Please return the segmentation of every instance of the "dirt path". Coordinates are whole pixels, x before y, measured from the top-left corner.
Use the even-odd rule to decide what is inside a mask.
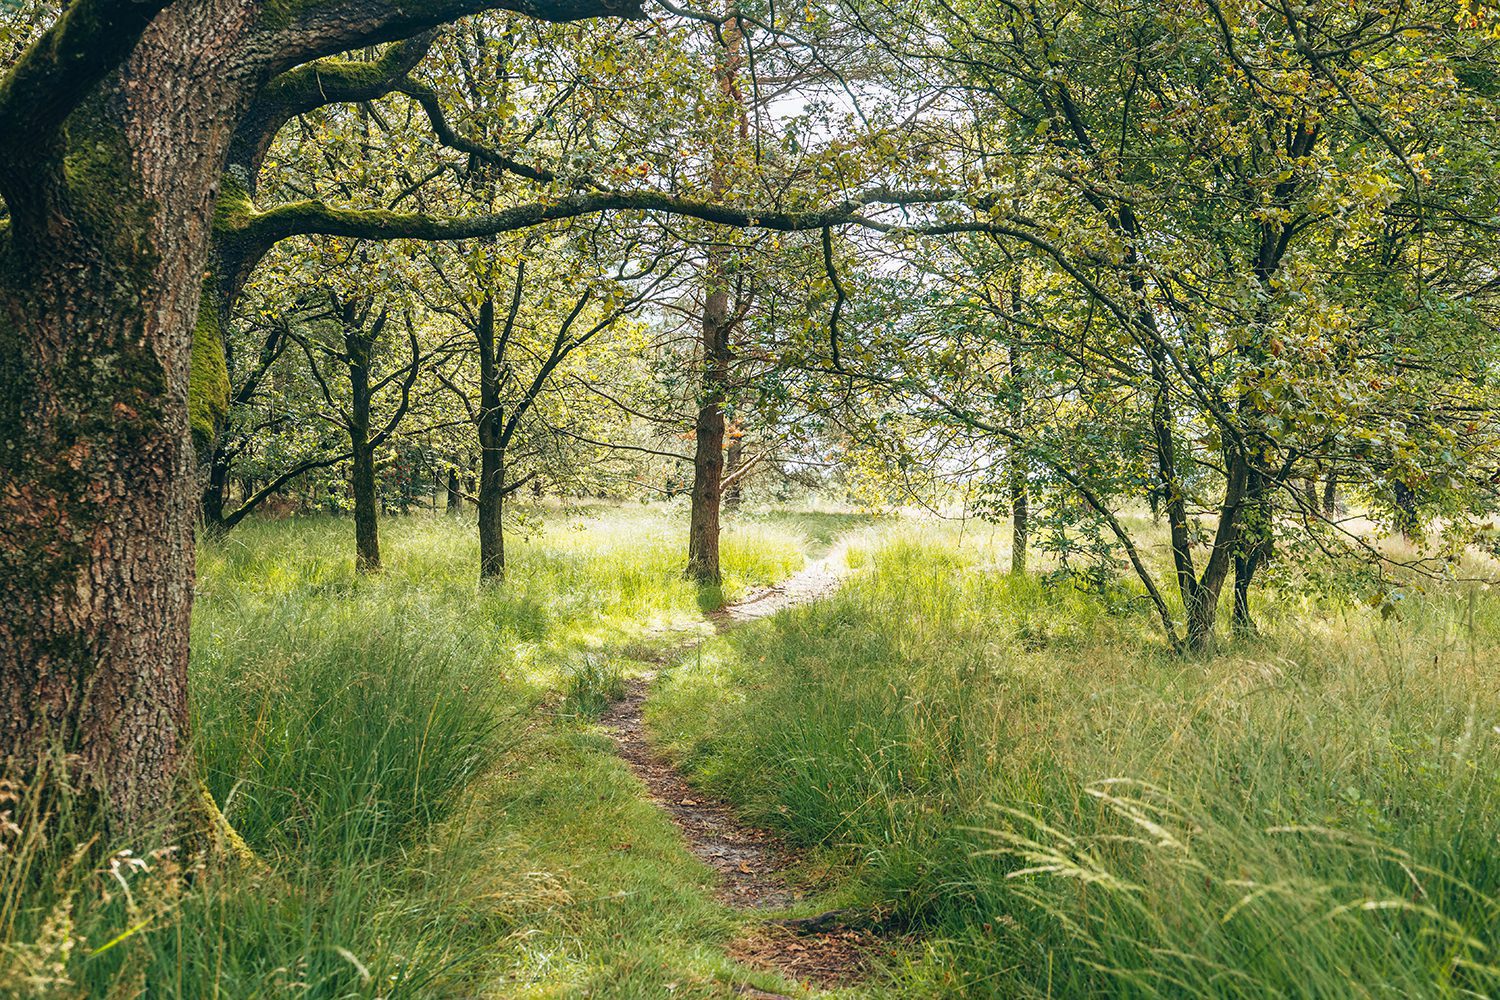
[[[717,873],[716,897],[740,911],[774,911],[793,906],[805,893],[787,877],[797,857],[770,832],[742,823],[729,803],[704,796],[692,788],[681,773],[653,749],[644,730],[642,714],[654,673],[631,681],[624,697],[605,712],[600,721],[615,739],[622,758],[646,786],[651,799],[667,812],[682,832],[687,848]],[[803,920],[765,921],[732,945],[731,954],[741,961],[773,968],[792,979],[821,986],[845,983],[859,976],[874,939],[868,931],[850,927],[842,915],[831,914]],[[717,633],[829,595],[839,587],[845,568],[842,544],[781,583],[760,590],[707,616]],[[686,654],[695,642],[665,646],[657,659],[667,663]],[[782,995],[747,989],[742,995],[774,1000]]]

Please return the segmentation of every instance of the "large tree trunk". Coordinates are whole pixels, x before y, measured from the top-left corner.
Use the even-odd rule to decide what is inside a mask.
[[[721,583],[719,548],[721,487],[724,467],[725,422],[722,405],[729,376],[730,346],[729,294],[724,280],[721,255],[716,254],[711,257],[707,270],[710,279],[706,293],[701,330],[704,356],[703,379],[696,423],[696,441],[690,519],[687,576],[703,584]]]
[[[11,217],[0,238],[0,761],[32,762],[58,745],[72,756],[75,782],[105,800],[113,816],[130,821],[168,806],[185,756],[187,721],[186,668],[194,567],[192,529],[197,497],[188,403],[193,353],[215,207],[231,137],[256,91],[277,73],[316,57],[411,35],[489,5],[479,2],[262,4],[235,0],[182,0],[144,3],[71,4],[49,35],[0,73],[0,192]],[[562,19],[638,12],[625,4],[540,0],[512,5],[530,15]]]
[[[1337,514],[1339,505],[1338,494],[1338,484],[1337,465],[1330,462],[1323,488],[1322,505],[1324,515],[1330,517]]]
[[[225,1],[177,5],[158,16],[112,83],[99,87],[57,136],[7,136],[0,145],[0,186],[12,213],[8,234],[0,230],[0,547],[0,755],[25,766],[55,744],[75,757],[75,779],[127,819],[151,814],[169,803],[187,744],[186,670],[194,565],[192,528],[197,502],[187,405],[191,347],[213,206],[227,135],[224,125],[243,107],[255,74],[233,55],[256,6]]]
[[[487,295],[481,302],[475,331],[480,363],[480,405],[477,417],[477,427],[480,444],[480,469],[478,485],[478,526],[480,546],[480,580],[497,580],[504,577],[505,561],[503,529],[504,467],[505,452],[503,411],[500,394],[501,376],[496,340],[495,314],[493,298]],[[521,290],[523,270],[517,276],[517,295]]]

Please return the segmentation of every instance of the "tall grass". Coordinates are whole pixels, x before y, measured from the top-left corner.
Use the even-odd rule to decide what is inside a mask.
[[[699,779],[843,866],[844,892],[928,934],[925,952],[892,969],[896,996],[1324,997],[1489,995],[1500,989],[1500,846],[1494,822],[1500,802],[1500,692],[1489,672],[1500,651],[1500,602],[1491,593],[1437,592],[1411,597],[1396,620],[1338,602],[1303,601],[1268,615],[1269,633],[1205,659],[1181,660],[1164,653],[1145,609],[998,573],[1003,560],[970,538],[964,547],[900,535],[855,557],[866,568],[835,598],[737,632],[667,677],[647,719]]]
[[[501,586],[479,588],[471,525],[439,516],[389,520],[383,526],[388,571],[373,579],[354,576],[351,526],[337,518],[246,523],[226,540],[201,548],[190,674],[197,769],[225,814],[266,867],[241,869],[203,852],[190,805],[177,827],[109,832],[71,812],[64,765],[28,787],[0,786],[0,996],[224,998],[474,996],[492,974],[496,928],[476,918],[476,869],[492,862],[490,844],[446,833],[499,760],[510,754],[554,689],[576,684],[576,663],[603,656],[651,628],[699,619],[699,592],[680,576],[680,527],[668,511],[644,509],[552,516],[539,536],[513,544],[509,577]],[[729,593],[782,576],[800,562],[801,537],[789,529],[748,524],[727,534],[724,553]]]

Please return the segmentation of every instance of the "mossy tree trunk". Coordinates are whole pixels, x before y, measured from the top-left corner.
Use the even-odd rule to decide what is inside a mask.
[[[0,755],[25,767],[57,745],[74,757],[75,779],[126,819],[148,815],[170,802],[186,752],[188,623],[194,582],[193,526],[196,497],[187,395],[207,236],[227,136],[222,124],[241,110],[258,75],[235,48],[248,31],[254,6],[225,2],[177,5],[160,14],[114,73],[100,77],[71,109],[65,84],[51,83],[49,100],[65,104],[61,117],[17,123],[8,104],[0,132],[0,185],[12,221],[0,235],[0,550]]]
[[[197,497],[188,387],[201,356],[211,396],[220,395],[223,358],[210,329],[193,349],[200,318],[219,319],[222,301],[201,307],[219,196],[233,136],[259,94],[310,62],[349,50],[411,37],[481,9],[503,8],[557,21],[641,13],[634,0],[313,0],[299,3],[247,3],[242,0],[72,0],[41,38],[0,71],[0,192],[10,219],[0,230],[0,606],[0,760],[27,766],[60,746],[75,760],[74,778],[128,822],[168,806],[185,757],[187,722],[186,666],[194,568],[192,531]],[[250,257],[307,222],[286,226],[278,217],[272,230],[249,239]],[[387,238],[398,228],[384,215],[361,224],[375,238]],[[466,226],[435,232],[425,218],[411,218],[420,238],[461,235]],[[496,231],[517,221],[507,217],[481,227]],[[544,206],[532,214],[542,221],[556,210]]]

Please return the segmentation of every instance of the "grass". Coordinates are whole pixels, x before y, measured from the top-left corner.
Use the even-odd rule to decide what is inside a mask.
[[[1005,556],[972,532],[961,547],[940,531],[899,528],[850,554],[862,570],[834,599],[733,632],[663,678],[647,722],[698,780],[800,843],[841,874],[837,893],[922,933],[926,944],[891,965],[873,991],[898,996],[1346,997],[1491,995],[1500,989],[1500,845],[1492,823],[1500,801],[1500,694],[1489,673],[1500,652],[1500,602],[1492,593],[1435,590],[1407,598],[1397,619],[1348,603],[1271,594],[1263,637],[1229,645],[1214,657],[1182,661],[1164,652],[1146,609],[1004,574]]]
[[[620,651],[650,643],[652,630],[700,623],[701,592],[680,577],[683,525],[667,510],[643,508],[550,515],[539,536],[511,542],[509,575],[503,586],[479,588],[472,525],[437,516],[387,520],[382,527],[387,572],[362,579],[353,574],[351,526],[337,518],[247,523],[224,541],[201,548],[190,670],[197,760],[209,789],[268,870],[237,870],[207,858],[180,829],[106,834],[84,817],[70,817],[63,765],[29,788],[0,787],[7,826],[0,847],[0,996],[114,997],[511,997],[523,979],[534,995],[563,996],[614,977],[646,939],[663,974],[713,983],[732,974],[716,945],[729,930],[728,917],[700,891],[705,878],[662,818],[640,800],[628,772],[587,728],[630,666]],[[747,521],[724,537],[725,595],[778,578],[800,566],[806,538],[789,527]],[[611,898],[637,899],[631,918],[660,911],[671,919],[640,924],[647,938],[623,938]],[[617,983],[615,996],[659,995]],[[623,836],[638,852],[613,856]]]
[[[726,956],[744,920],[711,899],[710,879],[598,730],[596,716],[681,628],[705,639],[694,656],[664,672],[648,705],[648,725],[697,780],[806,848],[808,869],[834,876],[828,893],[805,907],[868,906],[914,937],[850,997],[1450,997],[1500,993],[1500,839],[1500,693],[1489,673],[1500,652],[1500,600],[1486,591],[1411,590],[1395,616],[1303,586],[1268,591],[1259,611],[1266,632],[1197,660],[1171,657],[1127,583],[1101,597],[1009,574],[999,532],[827,515],[740,517],[726,541],[724,591],[708,594],[680,579],[681,519],[662,507],[550,514],[540,535],[513,544],[510,576],[501,587],[477,587],[470,526],[433,515],[385,524],[386,574],[356,578],[347,521],[253,523],[202,552],[191,664],[198,770],[267,868],[241,871],[204,855],[182,829],[103,836],[67,791],[65,761],[28,789],[0,785],[0,997],[731,997],[740,986],[795,990]],[[700,607],[786,574],[856,528],[847,556],[856,573],[834,598],[712,638]]]

